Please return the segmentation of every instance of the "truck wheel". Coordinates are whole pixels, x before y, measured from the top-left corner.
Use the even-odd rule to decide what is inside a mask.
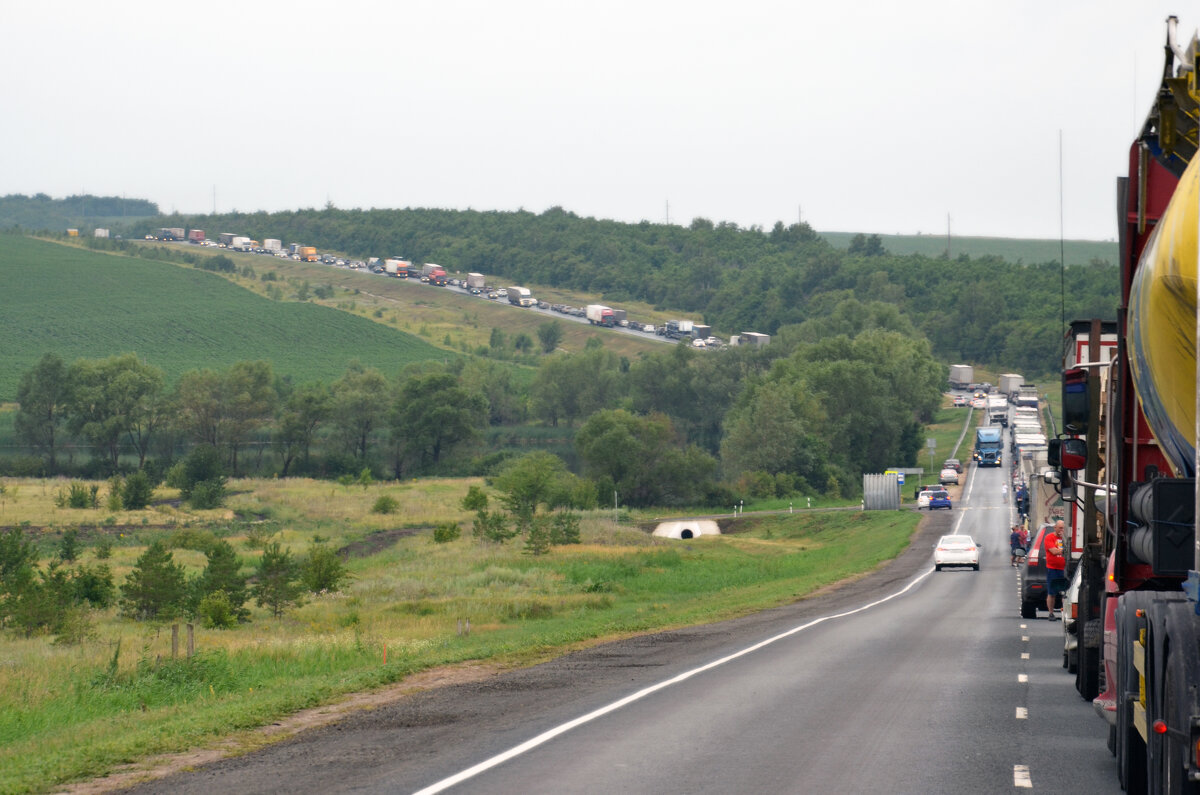
[[[1118,606],[1117,621],[1117,709],[1116,724],[1117,764],[1119,781],[1129,795],[1147,795],[1147,748],[1141,736],[1133,725],[1130,699],[1138,693],[1137,674],[1130,661],[1134,622],[1133,613],[1137,606],[1135,595],[1126,595]]]
[[[1169,795],[1194,795],[1200,792],[1200,785],[1188,780],[1190,746],[1188,742],[1182,741],[1176,734],[1168,733],[1163,737],[1162,772],[1160,779],[1165,793]],[[1186,678],[1178,668],[1182,666],[1181,654],[1174,654],[1167,658],[1165,666],[1163,717],[1177,728],[1180,718],[1178,705],[1187,703],[1187,696],[1180,691],[1185,687]]]

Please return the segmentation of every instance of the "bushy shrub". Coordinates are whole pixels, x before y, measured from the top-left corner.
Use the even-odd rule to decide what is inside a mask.
[[[226,497],[225,482],[224,477],[216,480],[201,481],[193,484],[188,502],[194,509],[211,509],[221,507]]]
[[[113,542],[112,538],[107,535],[102,534],[97,539],[94,546],[95,555],[97,559],[104,560],[111,557]]]
[[[398,509],[399,505],[398,501],[394,498],[388,495],[380,495],[371,508],[372,513],[383,514],[392,514]]]
[[[149,504],[153,496],[154,484],[148,474],[142,470],[130,475],[125,479],[120,491],[121,501],[125,510],[144,510]]]
[[[436,524],[433,533],[433,539],[435,543],[447,543],[458,539],[461,535],[461,527],[456,523],[450,522]]]
[[[198,604],[196,612],[198,617],[206,628],[224,629],[233,628],[239,623],[228,594],[222,590],[218,590],[203,597]]]
[[[300,566],[300,580],[307,590],[314,593],[339,591],[342,584],[349,576],[341,557],[337,552],[323,544],[313,544]]]

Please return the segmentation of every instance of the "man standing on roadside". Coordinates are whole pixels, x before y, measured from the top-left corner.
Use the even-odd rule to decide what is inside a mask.
[[[1065,523],[1061,519],[1055,522],[1053,532],[1045,537],[1043,544],[1047,574],[1047,609],[1049,613],[1048,620],[1057,620],[1054,610],[1057,597],[1062,591],[1066,584],[1065,572],[1066,564],[1064,553],[1065,537],[1064,539]]]

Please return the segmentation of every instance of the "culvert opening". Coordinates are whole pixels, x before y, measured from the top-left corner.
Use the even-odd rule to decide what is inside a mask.
[[[686,528],[682,530],[680,535],[681,539],[690,539],[694,537],[693,530]]]

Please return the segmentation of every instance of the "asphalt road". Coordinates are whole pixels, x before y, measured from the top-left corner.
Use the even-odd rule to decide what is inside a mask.
[[[1012,509],[999,495],[1004,470],[972,470],[954,511],[930,515],[912,547],[891,566],[829,594],[739,620],[612,643],[486,681],[429,691],[256,752],[148,784],[144,792],[389,792],[520,793],[805,793],[809,792],[978,793],[1031,789],[1046,792],[1119,793],[1112,758],[1105,747],[1106,725],[1076,693],[1061,663],[1061,623],[1019,618],[1016,571],[1008,565],[1007,534]],[[984,546],[981,570],[932,571],[931,548],[939,534],[969,532]]]

